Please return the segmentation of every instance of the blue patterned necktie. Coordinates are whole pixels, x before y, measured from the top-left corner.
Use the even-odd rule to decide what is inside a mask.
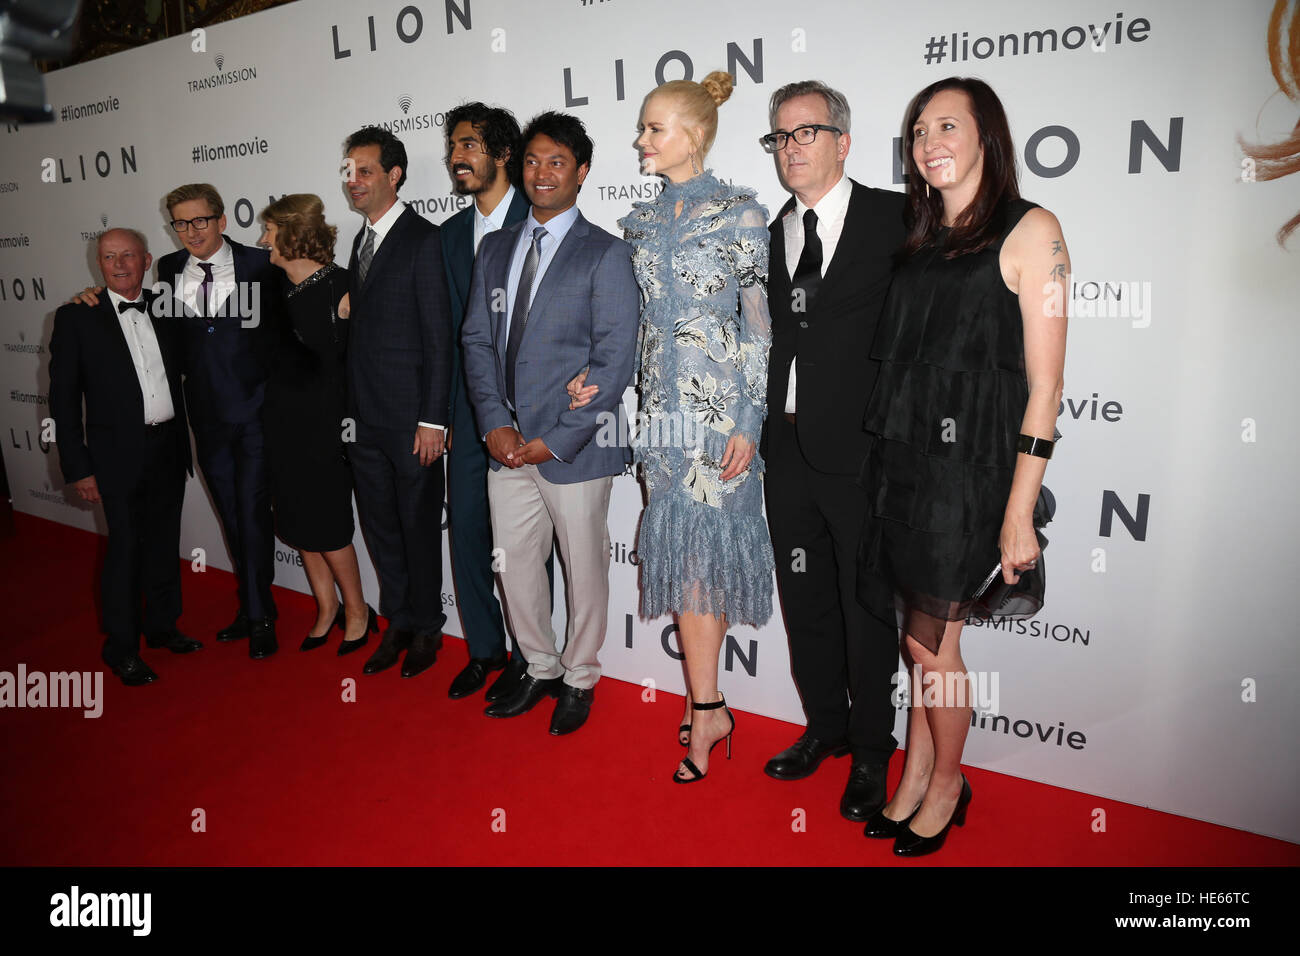
[[[507,399],[512,407],[517,407],[515,401],[515,366],[518,352],[528,318],[531,292],[540,259],[540,246],[542,238],[547,235],[546,227],[538,226],[533,231],[532,242],[525,259],[517,291],[508,338],[505,362],[506,387]]]

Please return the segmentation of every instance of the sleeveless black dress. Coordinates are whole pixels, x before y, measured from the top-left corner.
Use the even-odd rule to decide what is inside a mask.
[[[348,289],[348,272],[332,263],[289,289],[284,324],[281,328],[266,389],[263,417],[276,530],[283,542],[302,551],[326,552],[344,548],[353,540],[352,477],[342,440],[346,401],[345,357],[349,322],[337,317],[337,304]]]
[[[1017,457],[1016,447],[1028,399],[1022,321],[1017,296],[1005,287],[998,258],[1005,238],[1035,204],[1022,199],[1005,202],[1000,210],[1000,239],[982,251],[950,259],[942,257],[949,230],[898,266],[885,304],[872,352],[882,366],[865,414],[864,428],[876,437],[863,469],[863,486],[869,502],[860,547],[858,592],[866,608],[897,606],[905,633],[936,653],[948,622],[986,613],[971,599],[1000,559],[999,539]],[[1042,573],[1025,571],[1013,597],[1017,616],[1038,610],[1042,602]]]

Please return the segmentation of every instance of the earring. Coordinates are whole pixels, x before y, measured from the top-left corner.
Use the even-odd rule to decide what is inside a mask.
[[[696,159],[695,153],[691,153],[690,156],[693,173],[698,175],[701,171]]]
[[[930,186],[928,182],[926,182],[926,193],[927,201],[930,197]]]

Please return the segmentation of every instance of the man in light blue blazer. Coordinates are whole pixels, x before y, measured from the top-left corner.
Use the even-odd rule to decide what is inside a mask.
[[[479,248],[462,335],[466,382],[478,425],[492,459],[488,482],[494,549],[512,635],[530,664],[516,691],[485,709],[492,718],[524,714],[546,696],[559,697],[549,730],[558,736],[580,728],[589,714],[607,620],[610,549],[607,518],[612,481],[632,458],[626,441],[607,441],[621,401],[633,369],[639,322],[640,297],[627,244],[584,219],[575,207],[577,193],[590,168],[592,144],[578,118],[550,111],[533,118],[523,135],[523,185],[532,207],[525,221],[486,235]],[[567,573],[568,627],[562,655],[551,625],[549,584],[544,566],[555,538]],[[590,369],[585,384],[601,386],[591,404],[570,411],[566,384],[583,369]]]

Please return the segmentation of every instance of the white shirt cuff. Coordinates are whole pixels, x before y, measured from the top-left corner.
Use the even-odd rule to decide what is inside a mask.
[[[422,427],[429,427],[434,428],[445,431],[446,430],[446,426],[421,421],[417,424]]]

